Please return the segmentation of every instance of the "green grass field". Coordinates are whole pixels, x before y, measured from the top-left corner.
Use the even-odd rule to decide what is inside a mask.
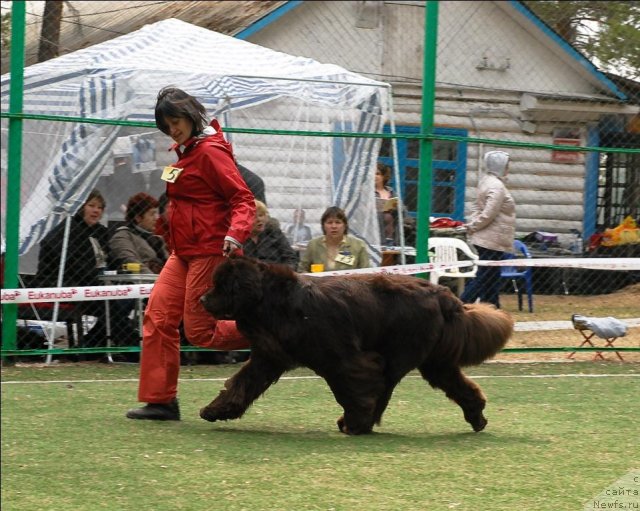
[[[475,435],[464,421],[459,408],[412,373],[398,386],[380,427],[371,436],[349,437],[339,433],[334,420],[342,413],[324,382],[304,370],[290,373],[271,389],[238,421],[211,424],[198,418],[198,409],[211,400],[238,366],[196,366],[183,368],[180,393],[183,421],[166,423],[126,420],[123,412],[136,405],[137,367],[133,365],[83,363],[40,367],[6,367],[2,369],[2,507],[3,511],[188,510],[237,511],[368,510],[377,511],[486,510],[582,510],[585,503],[619,478],[640,466],[640,449],[638,440],[640,373],[638,364],[576,362],[563,364],[486,364],[468,371],[488,394],[487,429]]]

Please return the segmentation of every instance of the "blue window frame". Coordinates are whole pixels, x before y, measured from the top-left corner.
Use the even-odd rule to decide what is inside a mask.
[[[464,199],[467,157],[467,144],[463,142],[435,140],[433,146],[432,191],[431,216],[440,217],[450,217],[456,220],[464,221]],[[400,188],[395,182],[394,174],[390,183],[393,188],[400,191],[406,206],[412,216],[416,216],[417,208],[419,165],[419,140],[397,139]],[[382,143],[379,161],[393,168],[393,156],[390,139],[385,139]],[[455,128],[434,128],[435,134],[444,135],[467,136],[467,130]],[[419,127],[401,126],[396,126],[396,133],[419,133]],[[390,133],[389,127],[385,126],[384,133]]]

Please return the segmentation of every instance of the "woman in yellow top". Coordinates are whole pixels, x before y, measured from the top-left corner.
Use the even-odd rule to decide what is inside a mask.
[[[326,209],[321,218],[322,231],[324,235],[313,239],[309,242],[298,266],[298,272],[309,272],[312,264],[322,264],[325,271],[342,270],[348,270],[371,267],[365,243],[359,239],[348,235],[348,221],[345,212],[334,205]]]

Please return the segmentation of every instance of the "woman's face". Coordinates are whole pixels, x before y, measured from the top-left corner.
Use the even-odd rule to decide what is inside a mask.
[[[191,138],[191,135],[193,131],[193,124],[190,119],[183,117],[166,117],[165,120],[169,128],[169,134],[176,144],[181,145]]]
[[[104,211],[104,206],[102,201],[98,198],[94,198],[89,201],[83,206],[83,218],[86,223],[91,226],[95,225],[100,222]]]
[[[384,184],[384,178],[381,172],[380,171],[376,171],[375,178],[375,186],[378,190],[379,189],[383,188]]]
[[[303,224],[305,219],[305,214],[303,210],[297,209],[295,209],[293,215],[294,223],[297,224]]]
[[[269,217],[267,213],[263,212],[258,212],[255,217],[254,226],[252,232],[254,236],[264,231],[267,222]]]
[[[135,218],[136,223],[142,228],[148,231],[153,232],[158,218],[158,208],[150,208],[142,215],[137,215]]]
[[[328,217],[323,224],[325,235],[332,240],[342,240],[345,233],[346,224],[340,219],[333,217]]]

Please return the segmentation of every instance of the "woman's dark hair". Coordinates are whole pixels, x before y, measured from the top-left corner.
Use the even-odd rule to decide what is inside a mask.
[[[192,137],[201,134],[207,124],[206,109],[197,99],[180,89],[173,87],[165,87],[159,92],[155,108],[155,117],[156,125],[164,134],[169,135],[170,131],[166,118],[168,117],[181,118],[186,118],[190,120],[193,126]]]
[[[321,218],[321,226],[323,234],[326,234],[324,224],[326,220],[331,218],[335,218],[342,221],[345,225],[345,229],[344,234],[346,235],[348,232],[348,221],[345,212],[340,208],[336,206],[331,206],[325,210]]]
[[[148,210],[158,207],[158,201],[152,196],[144,192],[141,192],[129,198],[126,211],[126,220],[129,222],[135,222],[136,216],[145,214]]]
[[[377,171],[378,173],[379,171],[383,178],[383,185],[386,186],[391,177],[391,168],[388,166],[382,163],[378,162],[377,165]]]
[[[97,199],[101,204],[103,210],[107,209],[106,208],[106,201],[100,191],[94,188],[89,194],[85,201],[80,208],[74,215],[76,219],[83,220],[84,218],[84,209],[87,204],[92,200]]]
[[[103,209],[106,208],[106,201],[105,199],[99,190],[95,189],[93,189],[85,201],[83,205],[83,207],[89,202],[94,199],[98,199],[102,204]]]

